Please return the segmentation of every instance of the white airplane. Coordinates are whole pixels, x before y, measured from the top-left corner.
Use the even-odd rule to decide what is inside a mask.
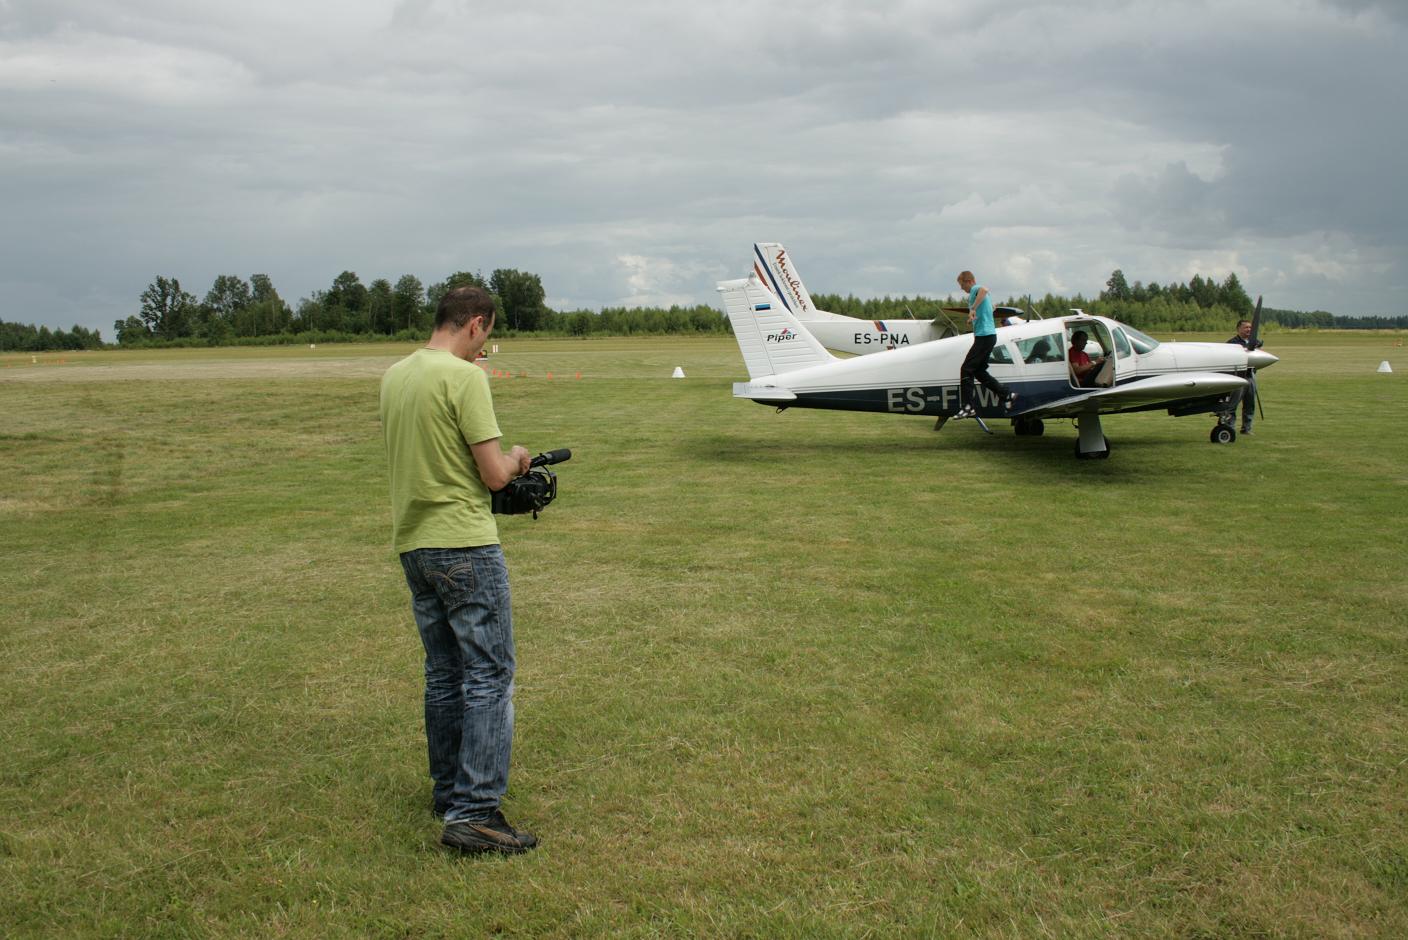
[[[999,327],[988,371],[1020,396],[1009,413],[995,395],[978,385],[977,420],[988,431],[984,419],[1009,418],[1017,435],[1042,435],[1046,418],[1074,418],[1079,431],[1075,454],[1082,459],[1104,459],[1110,451],[1099,420],[1102,414],[1160,409],[1174,415],[1223,412],[1226,396],[1249,385],[1243,376],[1279,361],[1272,354],[1227,343],[1180,342],[1162,343],[1131,327],[1108,318],[1079,314]],[[842,359],[832,355],[755,272],[748,278],[717,283],[749,376],[749,382],[734,383],[733,396],[782,409],[795,407],[935,416],[937,431],[960,407],[959,368],[972,343],[971,333],[913,344],[875,355]],[[1069,363],[1068,352],[1077,331],[1100,348],[1104,362],[1081,384]],[[1220,421],[1210,436],[1215,443],[1232,443],[1236,435],[1232,426]]]
[[[817,309],[785,247],[778,243],[755,243],[753,247],[753,269],[756,276],[774,296],[823,346],[832,351],[862,355],[893,350],[956,335],[960,331],[952,322],[940,326],[935,319],[891,319],[870,321]],[[1011,307],[994,307],[996,322],[1023,322],[1020,309]],[[967,308],[944,307],[945,312],[967,315]]]

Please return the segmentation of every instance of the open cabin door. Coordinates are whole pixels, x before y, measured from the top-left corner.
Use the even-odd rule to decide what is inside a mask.
[[[1114,385],[1118,366],[1115,342],[1107,326],[1099,320],[1079,318],[1065,321],[1068,379],[1072,387],[1110,387]],[[1072,359],[1077,351],[1082,351],[1098,366],[1082,379],[1078,376]]]

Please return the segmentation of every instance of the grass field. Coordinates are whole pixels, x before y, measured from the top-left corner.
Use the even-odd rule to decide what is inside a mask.
[[[1394,334],[1280,333],[1269,348],[1284,358],[1261,379],[1267,419],[1231,447],[1208,444],[1209,419],[1150,414],[1105,418],[1112,459],[1078,463],[1068,421],[1034,439],[905,417],[773,410],[731,399],[729,384],[746,377],[731,339],[503,340],[492,388],[508,443],[575,450],[559,473],[563,495],[540,519],[500,518],[513,583],[520,672],[509,818],[542,838],[540,850],[515,859],[457,859],[439,848],[424,768],[419,647],[390,539],[376,403],[378,375],[406,345],[0,356],[0,935],[23,936],[595,936],[1400,937],[1408,935],[1408,391],[1408,359]]]

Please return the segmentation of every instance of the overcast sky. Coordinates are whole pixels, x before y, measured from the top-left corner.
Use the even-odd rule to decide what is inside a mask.
[[[439,0],[0,0],[0,320],[101,329],[106,340],[158,273],[202,298],[216,275],[266,273],[291,304],[351,269],[365,282],[413,273],[428,285],[457,270],[523,269],[540,274],[553,308],[715,303],[715,280],[746,275],[753,241],[783,241],[813,292],[944,295],[967,267],[997,295],[1097,292],[1117,266],[1134,282],[1233,273],[1271,306],[1359,314],[1408,312],[1408,107],[1408,4],[1401,0],[1057,0],[603,2]]]

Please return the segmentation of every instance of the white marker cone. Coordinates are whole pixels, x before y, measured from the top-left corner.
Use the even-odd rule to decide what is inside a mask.
[[[1392,373],[1392,369],[1388,360],[1383,360],[1376,371],[1379,373]]]
[[[685,374],[681,366],[676,366],[672,374],[672,378],[685,378]]]

